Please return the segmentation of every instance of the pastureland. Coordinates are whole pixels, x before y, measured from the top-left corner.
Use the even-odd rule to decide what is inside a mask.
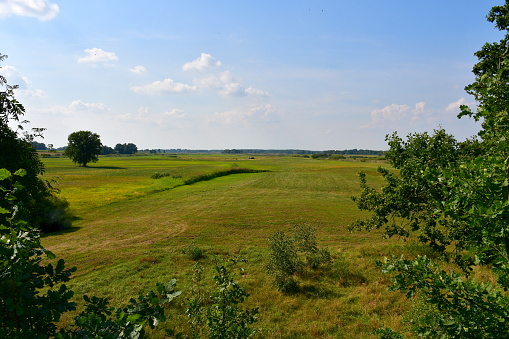
[[[181,251],[192,242],[204,251],[205,257],[200,260],[210,274],[216,255],[239,255],[248,260],[242,265],[246,270],[237,280],[251,295],[246,302],[246,307],[260,307],[258,327],[262,337],[287,338],[370,338],[373,330],[383,325],[398,328],[402,313],[410,307],[401,295],[386,292],[387,278],[374,268],[373,262],[387,255],[419,250],[415,247],[393,240],[381,240],[378,233],[349,233],[346,226],[361,215],[349,197],[358,193],[357,171],[362,170],[375,177],[379,163],[320,160],[291,157],[258,156],[253,160],[237,155],[179,155],[179,157],[160,156],[103,158],[88,168],[75,167],[70,160],[62,158],[47,158],[45,179],[57,179],[63,196],[69,200],[77,218],[72,229],[43,237],[43,245],[78,269],[70,285],[78,295],[85,293],[111,297],[113,304],[120,303],[152,287],[156,281],[166,282],[173,277],[177,279],[183,300],[190,291],[193,261]],[[264,267],[267,253],[267,238],[276,230],[286,230],[293,224],[306,224],[316,228],[319,245],[330,249],[334,262],[328,269],[300,277],[301,292],[293,295],[282,294],[273,287]],[[184,183],[189,179],[228,169],[233,167],[247,168],[261,172],[219,176],[211,180]],[[172,326],[186,326],[184,316],[167,321]],[[171,174],[159,179],[150,178],[154,172]],[[206,273],[205,280],[211,282],[211,275]],[[173,312],[183,314],[182,308]]]

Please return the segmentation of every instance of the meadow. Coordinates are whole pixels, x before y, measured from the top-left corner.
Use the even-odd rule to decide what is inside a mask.
[[[373,184],[380,180],[376,170],[380,161],[362,161],[349,159],[335,161],[286,156],[257,156],[216,154],[212,155],[162,155],[119,157],[101,157],[100,161],[85,168],[75,166],[69,159],[57,157],[43,158],[46,167],[45,180],[56,180],[56,186],[70,203],[76,219],[70,229],[43,236],[43,245],[78,270],[69,284],[78,296],[86,293],[110,298],[113,305],[125,304],[129,299],[152,288],[156,282],[165,282],[177,278],[177,288],[183,292],[170,310],[171,319],[150,333],[153,338],[160,338],[165,328],[185,329],[187,325],[182,303],[192,290],[193,260],[182,251],[191,243],[203,250],[206,256],[199,260],[205,268],[205,283],[212,287],[212,271],[216,258],[228,255],[241,257],[247,261],[238,264],[246,270],[236,272],[237,281],[251,294],[243,306],[259,308],[257,327],[261,338],[373,338],[372,331],[384,325],[401,330],[400,321],[411,306],[401,294],[387,292],[389,278],[378,271],[373,262],[389,255],[412,254],[419,250],[418,246],[395,239],[383,240],[378,232],[349,232],[347,226],[362,215],[350,198],[359,192],[358,171],[365,171]],[[334,262],[326,267],[298,277],[301,287],[298,293],[285,295],[272,286],[272,277],[265,272],[268,236],[279,230],[287,230],[294,224],[304,224],[316,228],[319,246],[330,249]],[[261,172],[233,174],[187,184],[187,179],[236,167],[247,168]],[[155,172],[167,174],[157,179],[150,178]],[[68,313],[63,322],[69,322],[73,315]]]

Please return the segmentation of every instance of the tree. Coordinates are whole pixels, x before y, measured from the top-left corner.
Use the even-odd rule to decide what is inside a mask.
[[[509,0],[504,5],[493,7],[486,18],[500,30],[505,31],[505,37],[498,43],[487,43],[475,54],[480,61],[472,68],[476,80],[465,88],[468,93],[474,96],[478,104],[476,112],[466,106],[461,106],[459,117],[468,116],[483,123],[478,136],[462,142],[457,141],[441,128],[432,134],[410,134],[405,141],[396,134],[386,137],[391,149],[386,154],[387,160],[398,172],[383,168],[378,168],[386,183],[381,189],[370,188],[365,174],[361,174],[361,195],[354,199],[360,209],[372,212],[371,217],[356,222],[353,227],[369,230],[382,227],[386,236],[415,237],[433,250],[435,260],[422,256],[412,259],[390,258],[378,264],[384,272],[393,274],[392,290],[402,291],[408,297],[422,296],[424,301],[431,306],[431,313],[413,319],[413,331],[424,338],[504,338],[509,331],[509,257],[509,149],[506,144],[509,139],[509,95]],[[474,277],[473,270],[481,266],[492,275],[494,283],[488,284]],[[399,334],[386,330],[385,337],[391,332],[395,339]],[[448,263],[448,271],[442,268],[444,262]]]
[[[135,154],[138,150],[136,145],[132,143],[126,143],[122,144],[118,143],[114,148],[117,153],[122,154]]]
[[[104,145],[103,145],[101,150],[100,155],[105,155],[114,154],[117,152],[112,148],[108,146]]]
[[[86,167],[89,162],[98,162],[98,156],[102,150],[102,146],[99,135],[95,133],[88,131],[80,131],[71,133],[68,137],[68,145],[64,153],[76,164]]]
[[[36,150],[46,150],[47,148],[45,144],[44,143],[40,143],[36,141],[32,141],[32,143],[31,143]]]
[[[55,191],[48,182],[42,180],[39,176],[44,173],[44,166],[32,144],[35,137],[40,137],[44,128],[35,128],[30,132],[24,131],[24,125],[27,121],[19,121],[25,112],[24,106],[15,99],[14,92],[17,86],[8,85],[5,78],[0,75],[0,89],[6,89],[0,93],[0,168],[4,168],[12,172],[22,169],[26,170],[26,175],[17,179],[25,188],[18,197],[24,202],[18,208],[18,212],[25,220],[44,232],[48,232],[66,227],[70,224],[71,217],[66,200],[57,196]],[[5,216],[0,213],[0,223],[5,222]],[[0,207],[6,208],[6,201],[0,201]],[[9,123],[18,125],[16,131],[11,128]],[[0,62],[7,57],[0,54]],[[0,180],[0,185],[8,184]]]

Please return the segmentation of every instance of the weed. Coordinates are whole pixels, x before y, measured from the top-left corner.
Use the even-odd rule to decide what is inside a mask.
[[[183,248],[182,253],[188,256],[188,258],[194,261],[198,261],[204,257],[204,251],[194,243],[191,243]]]

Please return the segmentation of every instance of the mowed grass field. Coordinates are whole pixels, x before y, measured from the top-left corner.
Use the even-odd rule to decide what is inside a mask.
[[[193,243],[205,251],[205,257],[199,261],[205,268],[205,283],[212,288],[212,270],[217,257],[228,255],[240,256],[247,261],[240,264],[245,270],[242,274],[236,272],[238,281],[250,295],[243,307],[259,307],[259,338],[373,338],[372,331],[381,326],[400,328],[399,322],[410,305],[400,294],[387,292],[388,278],[375,269],[374,262],[388,255],[398,255],[416,250],[415,246],[395,240],[382,240],[379,233],[349,232],[346,226],[362,215],[350,198],[359,192],[358,171],[365,171],[374,185],[381,180],[375,170],[381,163],[374,162],[318,160],[298,157],[258,156],[251,160],[245,155],[217,155],[104,157],[87,168],[77,167],[67,158],[44,158],[46,167],[45,180],[56,180],[62,196],[68,200],[76,217],[72,229],[44,236],[43,245],[78,270],[69,284],[78,297],[84,293],[111,298],[112,304],[117,306],[150,289],[157,283],[177,279],[177,285],[183,293],[174,303],[169,321],[150,333],[153,338],[162,337],[164,328],[186,329],[187,324],[182,303],[192,290],[193,261],[181,251],[184,247]],[[328,247],[335,261],[329,267],[300,277],[301,292],[290,295],[281,294],[271,284],[273,279],[265,273],[268,237],[276,231],[287,230],[294,224],[305,224],[316,228],[319,246]],[[265,171],[257,173],[234,174],[183,186],[184,179],[229,168],[234,166]],[[171,174],[161,179],[150,178],[154,172]],[[73,315],[68,314],[63,322],[69,322]]]

